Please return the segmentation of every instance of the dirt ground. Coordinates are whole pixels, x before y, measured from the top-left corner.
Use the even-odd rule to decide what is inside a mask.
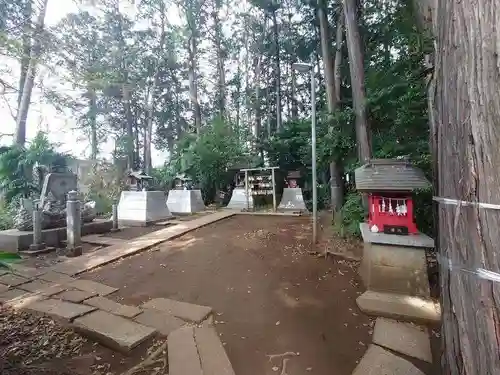
[[[286,370],[287,375],[311,374],[320,375],[350,375],[369,344],[372,322],[358,310],[354,300],[363,290],[358,284],[355,263],[332,257],[326,260],[311,254],[309,217],[237,216],[194,231],[149,251],[106,266],[81,276],[120,288],[114,298],[125,303],[136,305],[153,297],[166,297],[193,303],[212,306],[215,311],[216,326],[236,373],[240,375],[263,375],[280,374],[285,356],[273,356],[289,352]],[[321,244],[317,247],[320,252],[325,245]]]

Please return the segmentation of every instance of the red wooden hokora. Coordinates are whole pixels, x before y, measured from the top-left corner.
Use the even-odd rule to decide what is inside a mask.
[[[417,189],[428,188],[430,184],[421,170],[411,165],[407,159],[373,159],[355,171],[356,190],[368,194],[368,224],[371,232],[383,232],[389,234],[415,234],[419,233],[414,220],[414,204],[412,192]]]

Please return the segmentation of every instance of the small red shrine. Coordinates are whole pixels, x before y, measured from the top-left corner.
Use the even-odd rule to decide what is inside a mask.
[[[396,234],[403,235],[419,233],[415,223],[413,214],[414,206],[412,192],[417,189],[427,188],[430,184],[421,170],[415,167],[406,159],[372,159],[366,164],[356,169],[355,174],[356,189],[361,192],[368,193],[368,225],[371,232],[382,232],[388,234]]]

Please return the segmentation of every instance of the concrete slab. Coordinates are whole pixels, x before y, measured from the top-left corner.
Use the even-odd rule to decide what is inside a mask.
[[[67,284],[69,286],[81,290],[94,293],[95,295],[105,296],[115,292],[119,289],[115,288],[100,283],[88,280],[81,279],[77,279]]]
[[[5,291],[1,292],[0,293],[0,303],[5,303],[11,300],[24,296],[28,295],[29,293],[23,290],[12,288],[9,289]]]
[[[440,304],[429,299],[389,293],[384,293],[371,291],[367,291],[358,297],[356,301],[360,310],[370,315],[379,316],[420,323],[424,323],[439,324],[441,317],[441,309]]]
[[[48,272],[44,274],[39,276],[38,278],[43,280],[46,281],[62,284],[68,283],[73,281],[76,280],[76,279],[69,276],[65,274],[59,273],[52,271],[48,271]]]
[[[203,374],[194,336],[194,327],[183,327],[172,332],[168,337],[167,343],[168,347],[168,353],[169,375],[203,375]]]
[[[9,286],[8,285],[0,284],[0,293],[3,292],[7,291],[9,288]]]
[[[48,288],[55,285],[55,284],[50,283],[42,280],[36,279],[34,280],[29,282],[18,286],[18,288],[32,293],[39,292]]]
[[[201,327],[194,329],[197,347],[200,358],[203,375],[235,375],[234,371],[228,357],[216,331],[215,328]]]
[[[33,235],[32,231],[20,231],[16,229],[10,229],[8,230],[0,231],[0,247],[5,251],[16,252],[29,249],[29,247],[33,242]],[[66,240],[66,227],[61,227],[42,230],[42,242],[51,247],[57,247],[62,241]],[[83,235],[103,233],[109,232],[112,227],[112,220],[95,220],[92,222],[83,224],[81,230]]]
[[[89,298],[93,297],[97,294],[94,292],[85,291],[79,290],[67,290],[51,297],[54,298],[60,299],[62,300],[76,303],[80,303],[85,300]]]
[[[23,284],[24,284],[30,281],[30,279],[10,273],[8,273],[1,276],[0,277],[0,283],[6,285],[13,287]]]
[[[155,298],[143,304],[142,307],[146,309],[152,309],[159,310],[172,315],[181,319],[187,321],[198,323],[205,319],[212,311],[211,307],[187,303],[164,298]]]
[[[13,273],[20,276],[27,278],[34,278],[39,276],[45,273],[46,271],[42,269],[38,269],[21,265],[23,264],[11,263],[13,264],[9,264],[9,267],[12,272]]]
[[[120,352],[127,353],[137,346],[151,337],[156,333],[155,329],[133,322],[125,318],[108,313],[108,312],[98,310],[76,319],[73,323],[75,330],[79,331],[90,337],[111,348]]]
[[[39,294],[44,296],[49,297],[62,292],[66,290],[67,289],[64,285],[58,284],[52,284],[51,282],[51,285],[36,292]]]
[[[149,309],[145,309],[142,313],[135,317],[133,320],[144,325],[155,328],[160,334],[167,336],[173,331],[185,325],[184,321],[171,315],[161,311],[157,310]]]
[[[368,349],[355,369],[352,375],[424,375],[424,373],[408,361],[391,353],[388,351],[376,345],[370,345]]]
[[[392,350],[427,362],[432,363],[432,356],[429,336],[428,332],[406,323],[397,322],[397,321],[384,318],[377,318],[374,330],[373,339],[373,343]]]
[[[220,211],[199,218],[184,222],[181,224],[169,226],[165,228],[145,235],[126,242],[126,243],[109,246],[102,255],[93,253],[85,254],[77,258],[72,259],[54,266],[50,270],[72,276],[85,272],[131,255],[139,253],[159,244],[183,235],[188,232],[224,219],[234,216],[236,212],[226,211]]]
[[[120,315],[125,317],[132,318],[140,314],[142,310],[135,306],[124,305],[104,297],[97,296],[87,299],[84,303],[116,315]]]
[[[50,298],[45,300],[38,301],[28,304],[25,308],[36,313],[40,313],[57,319],[61,319],[71,321],[83,315],[96,310],[94,307],[88,306]]]
[[[118,244],[122,244],[127,241],[123,239],[110,237],[106,237],[99,235],[89,235],[81,238],[82,242],[100,245],[106,245],[106,246]]]

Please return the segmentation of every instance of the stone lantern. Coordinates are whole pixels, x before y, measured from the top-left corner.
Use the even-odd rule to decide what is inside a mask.
[[[172,213],[179,214],[191,214],[205,210],[205,206],[200,189],[192,189],[192,179],[184,174],[175,176],[174,182],[175,188],[169,191],[167,201],[167,206]]]
[[[280,204],[279,203],[278,209],[282,211],[307,212],[307,208],[306,208],[301,187],[299,187],[299,182],[301,175],[299,171],[292,171],[287,174],[286,181],[286,185],[288,186],[284,188]]]

